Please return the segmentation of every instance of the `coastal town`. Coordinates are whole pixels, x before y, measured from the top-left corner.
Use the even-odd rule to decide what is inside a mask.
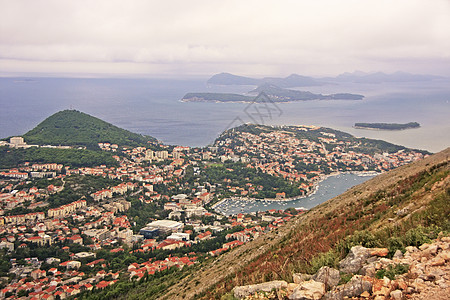
[[[296,215],[304,213],[304,209],[294,208],[225,215],[214,209],[225,199],[237,199],[241,201],[287,201],[311,194],[325,177],[347,172],[363,173],[380,173],[426,157],[426,152],[391,146],[386,149],[375,142],[356,138],[329,129],[312,126],[272,126],[254,125],[227,130],[211,146],[203,148],[172,146],[156,143],[134,148],[103,142],[98,144],[100,151],[111,154],[116,164],[78,167],[56,163],[27,162],[14,167],[0,170],[0,285],[0,297],[14,299],[22,297],[29,299],[64,299],[108,288],[122,282],[141,282],[157,274],[194,266],[250,241],[285,224]],[[6,149],[29,148],[22,137],[14,137],[0,145]]]

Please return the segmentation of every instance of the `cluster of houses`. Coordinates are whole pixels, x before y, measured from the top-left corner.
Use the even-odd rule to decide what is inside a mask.
[[[320,127],[308,126],[289,126],[290,130],[277,130],[268,132],[262,131],[258,133],[246,132],[236,132],[229,136],[216,141],[215,146],[224,153],[219,158],[223,161],[231,160],[246,163],[247,167],[256,169],[271,175],[277,176],[299,184],[299,188],[306,193],[312,190],[322,175],[340,172],[366,171],[383,172],[425,157],[422,152],[411,150],[400,150],[394,153],[386,153],[367,154],[362,143],[354,140],[339,140],[334,133],[322,132]],[[231,191],[239,193],[243,196],[258,194],[258,188],[252,187],[246,189],[230,187]],[[320,136],[316,140],[300,138],[294,132],[299,131],[305,132],[313,131]],[[302,168],[296,167],[299,163],[306,167]]]
[[[97,250],[104,249],[117,256],[125,251],[124,244],[134,248],[130,251],[145,253],[156,249],[171,250],[192,245],[215,237],[216,232],[244,225],[245,229],[228,234],[222,247],[208,252],[209,255],[215,256],[248,242],[267,232],[285,224],[293,216],[287,212],[274,210],[263,213],[248,215],[240,214],[226,218],[204,208],[214,199],[221,200],[220,191],[226,190],[238,196],[256,196],[263,186],[251,183],[221,182],[187,184],[184,179],[188,170],[195,176],[201,174],[203,165],[211,161],[218,162],[232,161],[244,163],[248,167],[279,177],[296,184],[306,193],[314,187],[316,181],[327,172],[364,171],[384,171],[421,158],[424,154],[414,151],[402,151],[370,155],[358,150],[359,145],[353,142],[340,140],[332,133],[320,131],[318,127],[298,126],[296,131],[316,131],[321,136],[315,140],[301,139],[291,132],[278,130],[270,132],[240,132],[231,137],[220,139],[211,147],[203,149],[196,148],[159,146],[160,150],[156,151],[142,147],[124,149],[115,144],[103,143],[98,145],[103,151],[120,152],[125,155],[115,156],[119,167],[96,166],[71,169],[60,164],[27,164],[0,172],[0,248],[10,253],[26,247],[44,247],[57,243],[70,255],[70,260],[61,261],[57,258],[44,262],[57,264],[47,271],[40,268],[44,261],[37,258],[28,258],[27,264],[12,260],[10,272],[16,275],[0,292],[0,297],[15,296],[26,293],[29,299],[63,299],[94,288],[102,289],[114,284],[119,280],[119,274],[110,272],[107,260],[95,258]],[[120,179],[121,183],[89,194],[79,200],[48,209],[47,197],[64,189],[64,178],[75,174],[99,176],[112,179]],[[136,195],[143,204],[158,201],[168,212],[168,219],[151,222],[138,233],[132,230],[132,221],[126,216],[131,204],[123,198],[130,194]],[[136,279],[173,267],[181,268],[195,264],[199,252],[183,257],[168,257],[162,260],[129,265],[127,278]],[[36,178],[58,178],[63,184],[49,184],[46,188],[24,187],[23,183]],[[73,245],[88,246],[89,252],[69,252]],[[38,211],[19,214],[10,214],[11,209],[26,208]],[[88,275],[78,270],[86,267],[101,269]],[[12,141],[16,148],[26,147],[23,140],[17,139]],[[213,224],[202,224],[201,217],[211,217]],[[296,166],[300,163],[305,166],[319,166],[304,170]],[[277,199],[286,198],[286,194],[282,192],[276,194]],[[160,192],[157,186],[166,186],[165,192]],[[185,225],[190,225],[192,229],[184,229]],[[163,233],[165,238],[158,238]]]

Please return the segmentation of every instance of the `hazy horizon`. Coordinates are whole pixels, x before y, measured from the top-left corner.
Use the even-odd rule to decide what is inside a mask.
[[[0,0],[0,77],[57,77],[200,78],[223,72],[254,77],[276,76],[283,77],[293,73],[314,77],[331,76],[354,71],[394,73],[400,71],[416,74],[450,76],[450,2],[445,0],[428,1],[422,0],[377,1],[331,0],[309,1],[183,1],[179,0],[166,2],[134,0],[130,1],[60,1],[42,0],[32,1],[18,0],[12,1]]]

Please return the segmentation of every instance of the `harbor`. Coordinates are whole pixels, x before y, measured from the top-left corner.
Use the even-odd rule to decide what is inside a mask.
[[[252,213],[274,209],[279,210],[284,210],[288,208],[304,209],[310,209],[344,192],[350,188],[366,181],[374,177],[377,173],[340,173],[337,174],[326,176],[316,186],[313,192],[306,196],[302,197],[297,197],[293,199],[260,199],[262,200],[237,197],[229,198],[224,199],[215,204],[212,208],[217,212],[224,215],[235,215],[241,213]]]

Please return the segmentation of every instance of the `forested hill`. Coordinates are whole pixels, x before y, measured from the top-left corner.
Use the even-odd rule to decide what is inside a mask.
[[[43,145],[47,144],[54,145],[83,146],[92,149],[98,148],[98,143],[103,143],[105,142],[122,146],[130,146],[132,147],[148,145],[148,141],[155,143],[156,139],[150,136],[140,135],[118,127],[90,115],[74,110],[65,110],[56,113],[49,117],[23,136],[25,140],[28,144],[34,144]]]

